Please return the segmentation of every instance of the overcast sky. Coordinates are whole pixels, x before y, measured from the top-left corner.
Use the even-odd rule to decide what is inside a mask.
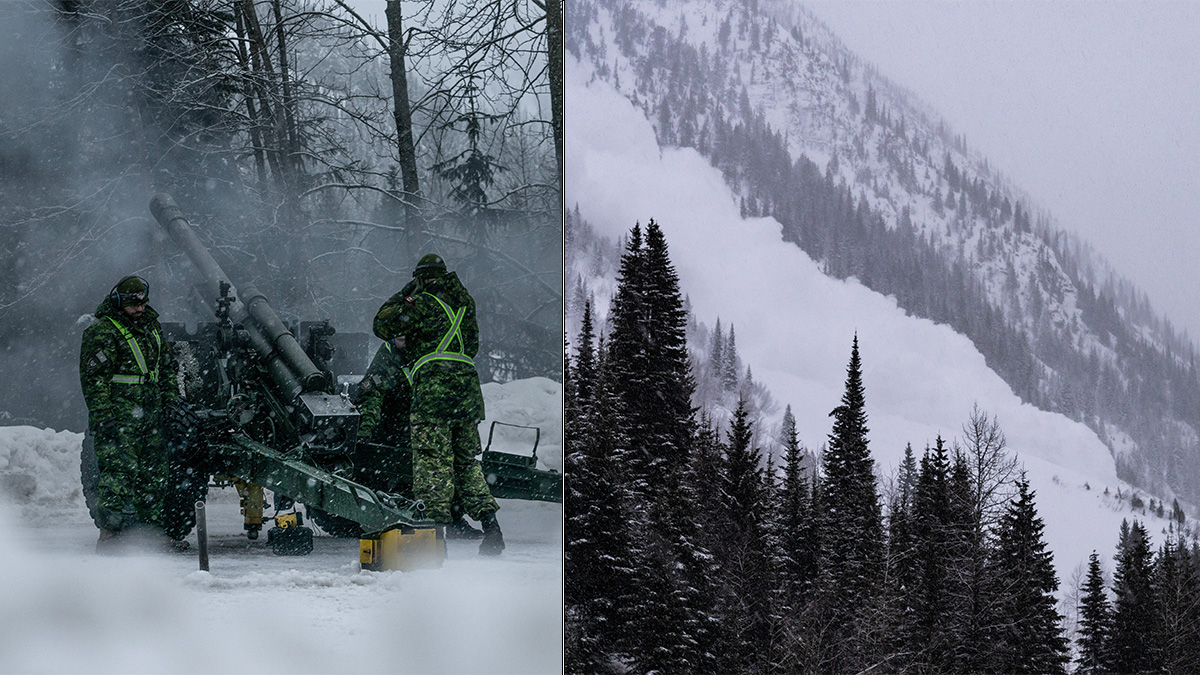
[[[807,0],[803,2],[834,31],[851,50],[878,66],[881,73],[928,103],[946,119],[950,126],[1054,215],[1062,228],[1080,233],[1121,273],[1147,292],[1155,306],[1196,341],[1200,338],[1200,45],[1200,0],[1097,2],[1039,1],[919,1]]]

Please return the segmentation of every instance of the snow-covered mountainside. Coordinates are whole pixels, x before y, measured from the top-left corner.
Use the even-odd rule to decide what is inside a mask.
[[[1085,424],[1108,447],[1120,477],[1163,497],[1200,498],[1200,387],[1194,366],[1196,348],[1150,307],[1146,297],[1094,255],[1086,243],[1057,229],[1055,222],[932,111],[846,50],[822,23],[795,3],[783,1],[673,0],[637,4],[622,0],[580,0],[569,8],[567,46],[575,61],[576,83],[595,91],[606,87],[634,105],[651,125],[654,144],[665,159],[670,148],[691,148],[718,173],[715,188],[730,191],[736,219],[767,217],[778,223],[778,237],[803,251],[830,277],[850,279],[894,300],[903,312],[947,325],[967,339],[1022,401]],[[604,295],[604,285],[587,265],[575,265],[566,278],[576,297]],[[571,128],[576,135],[594,133],[594,114],[575,90]],[[578,204],[582,218],[598,224],[609,215],[569,190],[567,205]],[[623,228],[655,216],[670,234],[671,209],[633,214]],[[739,320],[739,345],[769,336]],[[577,172],[568,178],[576,188],[586,180],[617,183],[621,176],[585,177]],[[602,151],[612,156],[628,145],[610,137]],[[729,320],[723,306],[701,321]],[[701,289],[684,287],[699,308]],[[572,147],[576,167],[583,161],[577,141]],[[653,176],[654,180],[677,182],[676,176]],[[795,330],[810,324],[800,313]]]
[[[592,299],[598,326],[602,326],[618,263],[619,243],[634,224],[654,218],[665,234],[692,315],[699,324],[737,325],[737,349],[778,405],[791,405],[801,441],[813,450],[823,445],[830,431],[829,411],[839,404],[852,337],[858,335],[863,362],[871,449],[886,483],[909,442],[918,452],[940,435],[951,442],[960,439],[974,404],[995,417],[1008,438],[1008,447],[1028,473],[1066,595],[1093,549],[1108,557],[1114,549],[1122,518],[1141,518],[1152,533],[1167,530],[1168,520],[1157,516],[1147,496],[1120,478],[1112,452],[1095,430],[1064,415],[1030,405],[994,370],[974,342],[950,326],[913,315],[892,296],[876,292],[857,279],[838,279],[827,274],[827,265],[788,242],[786,227],[773,217],[744,215],[736,185],[696,149],[662,146],[650,118],[629,94],[598,75],[590,64],[569,58],[567,92],[574,112],[569,131],[567,198],[572,214],[568,222],[568,326],[577,327],[583,300]],[[757,442],[772,451],[775,439],[763,433]],[[692,344],[693,353],[704,354],[705,343]]]
[[[562,670],[562,505],[501,499],[501,521],[508,547],[499,559],[478,556],[475,542],[451,541],[443,568],[409,573],[360,571],[357,540],[316,536],[314,553],[304,557],[274,557],[264,541],[249,542],[242,531],[237,495],[230,487],[209,492],[210,572],[199,572],[194,546],[188,553],[111,558],[94,555],[97,532],[87,513],[79,485],[80,434],[27,427],[0,427],[0,672],[92,673],[335,672],[489,672],[554,673]],[[538,454],[541,466],[562,470],[562,385],[542,377],[483,386],[489,418],[542,428]]]

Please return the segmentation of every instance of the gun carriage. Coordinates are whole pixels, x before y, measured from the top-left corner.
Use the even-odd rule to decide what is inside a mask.
[[[241,498],[247,535],[255,540],[264,524],[264,487],[274,494],[275,526],[268,531],[268,540],[276,554],[305,554],[312,550],[312,533],[295,507],[299,502],[311,519],[332,535],[361,536],[363,565],[390,569],[441,563],[445,546],[434,523],[425,517],[423,505],[411,495],[411,448],[360,442],[357,438],[359,413],[352,402],[349,382],[339,382],[339,370],[363,373],[371,337],[363,333],[340,333],[327,321],[302,322],[289,328],[253,284],[236,286],[204,246],[170,195],[159,194],[150,202],[151,213],[189,259],[205,282],[196,297],[214,317],[189,332],[182,324],[162,324],[181,365],[184,397],[170,413],[171,481],[169,501],[188,532],[194,524],[189,505],[205,495],[209,485],[235,486]],[[484,473],[496,497],[562,502],[562,474],[536,469],[536,430],[532,456],[491,450],[494,422],[482,460]],[[395,476],[361,471],[355,461],[368,454],[394,457]]]

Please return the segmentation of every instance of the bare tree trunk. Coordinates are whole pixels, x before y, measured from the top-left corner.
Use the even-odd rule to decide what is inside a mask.
[[[549,79],[552,113],[552,124],[554,136],[560,195],[565,190],[564,177],[564,42],[563,6],[562,0],[545,0],[547,27],[547,44],[549,71]]]
[[[258,190],[263,191],[268,190],[267,176],[261,127],[262,123],[254,98],[254,89],[252,83],[253,73],[250,61],[250,57],[247,47],[248,38],[243,5],[235,5],[238,62],[246,79],[244,95],[249,123],[248,128],[254,156],[258,179]]]
[[[272,105],[274,90],[274,72],[271,65],[264,36],[254,6],[254,0],[243,0],[243,15],[250,45],[251,64],[253,69],[252,81],[258,96],[263,120],[271,120],[271,145],[265,148],[266,154],[279,188],[286,193],[290,182],[287,160],[283,155],[284,145],[282,115],[279,105]],[[264,79],[270,87],[264,86]]]
[[[282,140],[286,141],[286,154],[289,166],[294,176],[298,174],[300,157],[298,136],[295,117],[295,101],[292,91],[288,65],[288,60],[281,5],[280,0],[273,0],[272,4],[278,45],[279,70],[281,77],[281,92],[282,98],[280,106],[283,112],[283,119],[285,127],[281,132]]]
[[[406,239],[421,225],[420,192],[407,81],[405,58],[406,45],[404,40],[400,0],[387,0],[386,11],[389,38],[388,49],[390,60],[394,116],[404,200]]]

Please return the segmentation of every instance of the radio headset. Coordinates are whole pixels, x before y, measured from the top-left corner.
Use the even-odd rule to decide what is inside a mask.
[[[131,279],[139,279],[143,284],[145,288],[146,297],[149,298],[150,289],[150,285],[148,281],[137,275],[129,275],[119,280],[113,287],[108,297],[111,306],[115,309],[119,309],[122,307],[121,294],[118,289],[122,284]]]

